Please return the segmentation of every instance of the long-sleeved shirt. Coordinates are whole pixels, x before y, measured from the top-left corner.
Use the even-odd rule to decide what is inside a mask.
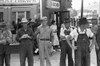
[[[27,28],[26,32],[24,29],[25,28],[20,28],[22,29],[19,29],[17,33],[16,40],[19,42],[25,39],[34,40],[35,37],[33,32],[31,28]],[[28,34],[31,38],[24,38],[20,39],[24,34]]]

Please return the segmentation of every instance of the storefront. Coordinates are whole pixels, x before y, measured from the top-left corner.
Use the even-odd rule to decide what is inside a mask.
[[[4,22],[11,23],[13,21],[17,22],[17,19],[20,18],[20,19],[24,17],[28,19],[30,19],[28,18],[34,19],[34,17],[37,13],[38,14],[39,9],[38,11],[39,0],[0,0],[0,22]]]
[[[42,2],[43,6],[42,5],[43,13],[42,11],[43,15],[43,16],[47,16],[49,21],[52,19],[56,20],[56,16],[55,12],[60,11],[60,0],[43,0],[43,4]]]

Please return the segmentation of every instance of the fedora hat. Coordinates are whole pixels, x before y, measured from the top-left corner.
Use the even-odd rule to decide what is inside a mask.
[[[28,23],[28,20],[26,18],[22,18],[21,23],[21,24]]]
[[[42,20],[47,20],[47,17],[45,16],[40,19]]]
[[[70,23],[70,18],[65,18],[64,23]]]

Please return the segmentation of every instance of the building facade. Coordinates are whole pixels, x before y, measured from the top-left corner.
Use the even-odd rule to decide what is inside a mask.
[[[0,22],[5,22],[9,23],[9,24],[13,21],[17,22],[17,19],[20,18],[20,19],[24,17],[28,19],[30,19],[28,18],[34,19],[34,17],[37,13],[38,15],[38,8],[39,0],[0,0]]]

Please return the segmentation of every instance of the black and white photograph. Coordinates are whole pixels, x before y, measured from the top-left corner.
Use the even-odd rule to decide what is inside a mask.
[[[100,66],[100,0],[0,0],[0,66]]]

